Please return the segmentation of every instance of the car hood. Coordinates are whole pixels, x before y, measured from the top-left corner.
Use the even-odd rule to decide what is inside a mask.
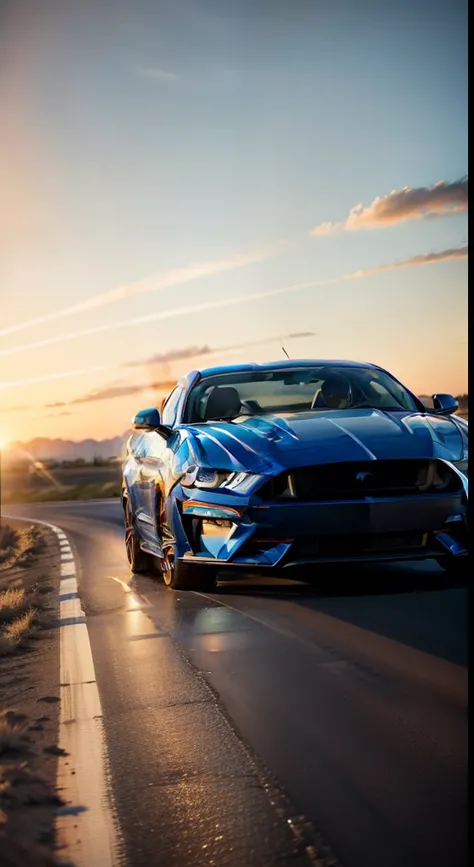
[[[201,461],[216,468],[242,470],[259,473],[270,473],[292,467],[347,461],[364,461],[378,459],[442,458],[451,461],[460,461],[463,456],[463,437],[459,428],[452,419],[435,415],[405,412],[389,412],[375,409],[312,411],[303,413],[241,417],[232,422],[217,422],[187,426]]]

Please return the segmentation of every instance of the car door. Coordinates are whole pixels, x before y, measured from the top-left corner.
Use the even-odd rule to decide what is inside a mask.
[[[142,451],[137,461],[137,474],[136,485],[139,490],[139,504],[135,511],[136,520],[140,528],[140,532],[144,540],[154,545],[159,544],[158,522],[157,518],[159,511],[158,499],[163,486],[163,478],[166,466],[167,438],[157,431],[146,431],[143,435]]]
[[[158,431],[145,431],[140,446],[140,455],[137,460],[137,481],[140,493],[140,506],[135,510],[136,519],[139,524],[142,537],[153,545],[161,545],[160,516],[166,489],[166,480],[169,473],[170,452],[167,437]],[[161,415],[162,424],[169,428],[174,426],[176,419],[176,412],[182,393],[182,388],[176,387],[164,402]]]

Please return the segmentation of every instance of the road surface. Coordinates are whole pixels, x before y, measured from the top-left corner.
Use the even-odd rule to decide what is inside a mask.
[[[304,584],[287,581],[258,582],[252,579],[219,586],[216,594],[174,593],[152,578],[130,576],[124,553],[121,508],[117,501],[10,506],[6,513],[36,517],[62,527],[71,542],[78,566],[79,591],[87,619],[104,721],[111,785],[126,867],[202,867],[269,867],[310,864],[350,867],[463,867],[467,862],[467,590],[462,587],[449,587],[435,564],[356,573],[347,568],[337,583],[319,593]]]

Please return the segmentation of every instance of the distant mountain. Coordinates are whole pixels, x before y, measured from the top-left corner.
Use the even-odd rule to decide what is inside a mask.
[[[52,459],[60,461],[67,460],[73,460],[81,458],[89,462],[95,458],[108,459],[123,454],[126,442],[130,434],[126,432],[120,436],[102,440],[88,439],[75,442],[70,440],[42,438],[35,438],[27,442],[15,442],[9,444],[8,452],[13,456],[15,452],[26,452],[36,460],[47,459]]]

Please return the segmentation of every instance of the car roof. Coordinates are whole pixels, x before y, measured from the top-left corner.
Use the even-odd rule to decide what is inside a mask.
[[[238,364],[222,365],[207,368],[197,369],[201,377],[206,377],[219,374],[245,372],[301,368],[302,367],[311,367],[324,365],[342,367],[361,367],[369,369],[381,369],[376,365],[365,362],[345,360],[323,359],[309,359],[286,359],[263,363],[254,363],[256,362]]]

